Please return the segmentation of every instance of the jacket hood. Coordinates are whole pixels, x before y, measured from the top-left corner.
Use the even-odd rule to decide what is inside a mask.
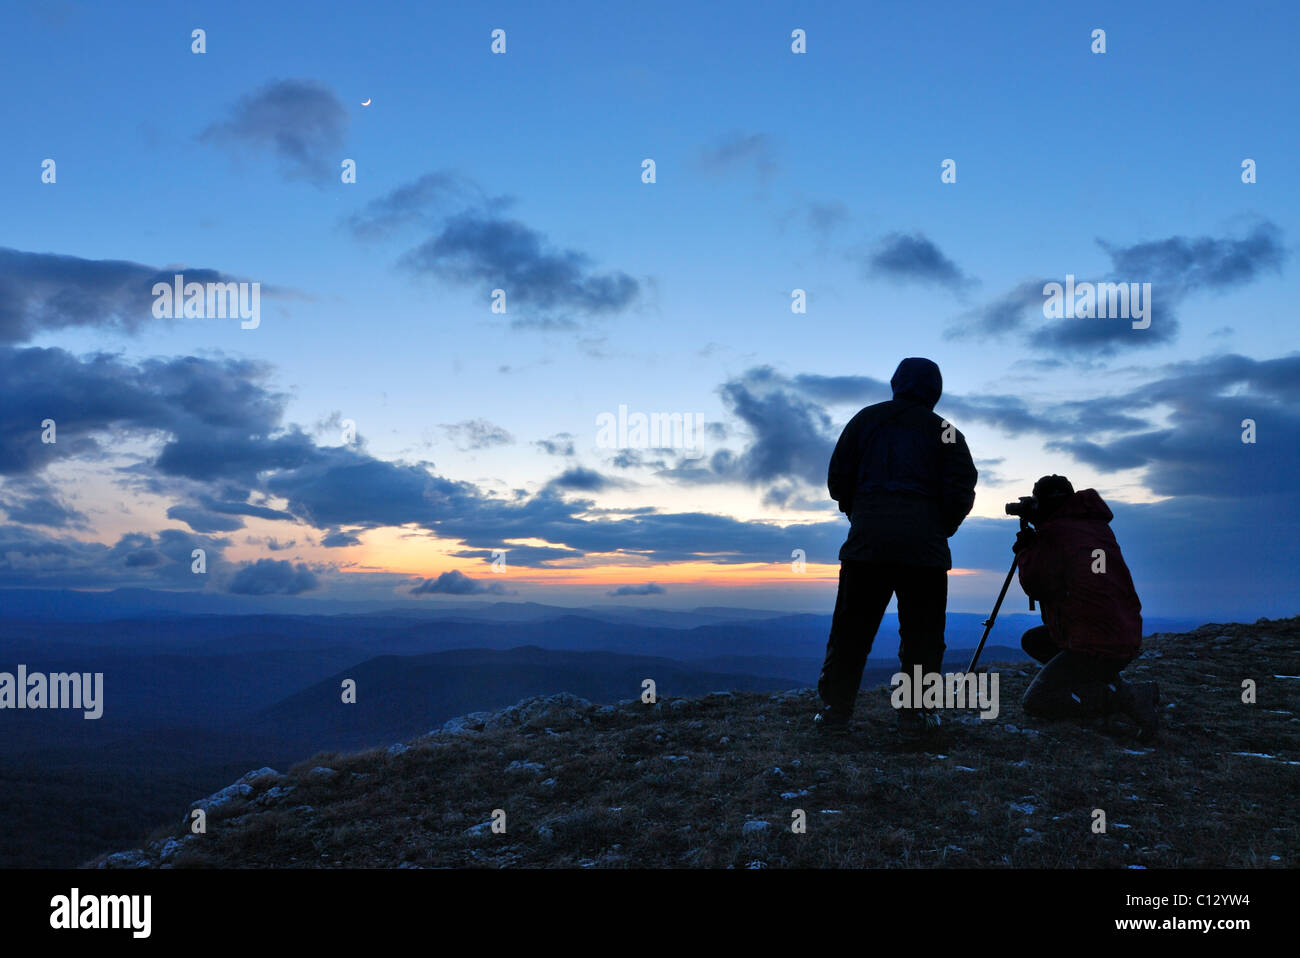
[[[1076,519],[1112,521],[1113,513],[1095,489],[1078,490],[1068,499],[1061,506],[1047,521],[1058,519]]]
[[[942,395],[942,377],[938,366],[928,358],[903,358],[890,381],[894,399],[905,399],[922,403],[932,409]]]

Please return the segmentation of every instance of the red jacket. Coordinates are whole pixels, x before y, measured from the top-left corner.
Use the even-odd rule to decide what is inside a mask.
[[[1117,542],[1108,524],[1114,515],[1094,488],[1075,492],[1052,517],[1039,524],[1035,543],[1020,550],[1018,562],[1020,584],[1026,593],[1040,602],[1042,619],[1057,647],[1108,657],[1128,659],[1138,654],[1142,635],[1141,604]],[[1104,560],[1104,571],[1092,571]],[[1094,555],[1099,548],[1105,556]]]

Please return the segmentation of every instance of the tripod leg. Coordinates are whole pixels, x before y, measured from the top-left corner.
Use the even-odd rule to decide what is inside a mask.
[[[983,634],[966,671],[972,673],[995,621],[1016,569],[1018,561],[1018,555],[1013,560],[990,616],[984,623],[985,627]]]

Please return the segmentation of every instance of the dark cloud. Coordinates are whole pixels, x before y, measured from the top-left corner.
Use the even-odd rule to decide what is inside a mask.
[[[893,395],[888,382],[864,376],[829,376],[813,374],[798,374],[792,378],[793,387],[806,396],[830,404],[852,403],[861,404],[889,400]]]
[[[557,560],[581,559],[584,554],[580,551],[566,548],[511,545],[504,548],[506,564],[533,567],[557,564]],[[453,557],[482,559],[489,562],[495,559],[497,550],[484,549],[474,550],[459,550],[451,553]]]
[[[763,505],[788,510],[825,511],[829,503],[825,496],[815,491],[810,495],[811,486],[807,483],[787,482],[779,482],[764,491],[761,501]]]
[[[662,455],[662,450],[656,450],[652,453],[647,450],[630,448],[619,450],[609,461],[610,465],[619,469],[630,469],[643,468],[664,469],[668,467],[667,461]]]
[[[164,474],[202,480],[229,478],[252,481],[257,474],[265,471],[297,468],[320,460],[320,449],[296,424],[285,435],[271,436],[244,433],[236,428],[219,428],[204,432],[187,432],[176,434],[174,439],[164,446],[155,462],[155,467]]]
[[[980,422],[1016,436],[1031,435],[1044,437],[1045,447],[1106,471],[1146,467],[1145,483],[1157,494],[1230,496],[1283,492],[1300,467],[1300,354],[1263,361],[1230,354],[1156,368],[1149,383],[1123,393],[1034,405],[1018,395],[944,394],[936,410],[959,423]],[[785,506],[799,497],[801,489],[821,490],[829,456],[838,433],[827,409],[819,403],[865,403],[888,398],[888,386],[868,377],[781,376],[769,367],[758,367],[725,384],[721,391],[729,407],[748,427],[748,444],[738,451],[720,450],[704,461],[665,472],[682,483],[743,482],[766,487],[768,503]],[[1244,419],[1255,419],[1260,438],[1254,445],[1241,443]]]
[[[556,434],[547,439],[538,440],[533,443],[549,455],[566,457],[575,455],[574,438],[572,434],[565,432]]]
[[[629,306],[639,293],[639,282],[624,272],[593,273],[588,256],[575,250],[553,248],[542,234],[518,221],[468,210],[447,218],[440,231],[404,256],[401,263],[411,270],[462,285],[478,286],[486,293],[495,288],[504,289],[508,308],[536,309],[547,315],[538,321],[568,325],[567,311],[592,317],[615,312]]]
[[[160,282],[172,287],[176,273],[182,273],[186,282],[211,283],[239,282],[235,277],[211,269],[182,267],[160,268],[122,260],[93,260],[65,255],[27,252],[0,247],[0,344],[26,342],[40,333],[76,327],[94,327],[132,333],[148,322],[173,322],[153,317],[153,285]]]
[[[1233,354],[1165,366],[1160,377],[1119,397],[1098,402],[1152,415],[1163,411],[1163,425],[1142,422],[1143,431],[1105,438],[1080,433],[1047,442],[1047,446],[1102,470],[1145,468],[1144,484],[1161,496],[1200,496],[1230,501],[1259,496],[1290,497],[1293,520],[1300,517],[1300,487],[1294,479],[1300,471],[1300,353],[1267,360],[1256,360]],[[1256,442],[1243,442],[1243,420],[1256,422]]]
[[[10,480],[3,488],[4,495],[0,497],[0,509],[3,509],[11,522],[55,528],[88,528],[87,516],[63,502],[52,487],[38,480],[16,481]]]
[[[1148,347],[1173,341],[1179,333],[1178,308],[1191,292],[1220,291],[1254,280],[1267,271],[1280,273],[1287,255],[1278,226],[1264,220],[1243,238],[1175,237],[1123,247],[1097,239],[1112,261],[1112,268],[1102,279],[1076,276],[1076,287],[1082,283],[1150,283],[1149,328],[1133,328],[1130,318],[1045,318],[1043,308],[1047,298],[1043,291],[1048,283],[1064,284],[1065,276],[1025,281],[979,309],[967,313],[946,331],[949,338],[1000,337],[1010,333],[1022,334],[1030,348],[1059,354],[1109,356],[1122,347]]]
[[[257,505],[240,500],[236,501],[219,500],[210,495],[202,494],[198,498],[199,503],[206,511],[223,515],[244,516],[275,520],[294,520],[293,515],[285,511]],[[245,491],[244,498],[248,497]]]
[[[338,548],[357,545],[361,543],[360,538],[349,532],[338,530],[332,530],[323,536],[320,541],[322,546],[328,548]]]
[[[1112,274],[1185,291],[1201,289],[1218,290],[1250,282],[1266,270],[1280,274],[1287,254],[1282,242],[1281,231],[1275,224],[1266,221],[1257,224],[1249,234],[1241,238],[1187,237],[1176,236],[1124,247],[1096,240],[1112,259]]]
[[[272,152],[280,159],[287,175],[322,182],[338,174],[349,117],[343,105],[329,88],[315,81],[302,79],[276,80],[239,100],[226,120],[209,125],[200,135],[200,140],[237,152],[251,147]]]
[[[293,462],[309,452],[310,440],[303,436],[290,453],[279,440],[258,441],[272,430],[281,413],[283,398],[259,385],[269,368],[248,360],[182,358],[147,360],[134,365],[104,354],[78,358],[60,349],[0,347],[0,475],[30,474],[63,457],[93,458],[101,453],[100,437],[120,429],[145,434],[167,433],[171,437],[162,450],[156,467],[165,474],[205,479],[255,472],[275,460]],[[41,442],[41,423],[48,418],[56,423],[56,443]]]
[[[475,450],[514,443],[514,437],[502,427],[480,418],[452,424],[445,424],[440,428],[464,451]]]
[[[93,588],[123,587],[202,590],[223,567],[222,555],[227,541],[168,528],[154,535],[146,533],[127,533],[112,545],[46,534],[26,526],[0,524],[0,587]],[[206,552],[207,574],[192,573],[192,549],[201,548]]]
[[[235,574],[228,585],[228,591],[233,594],[250,595],[297,595],[317,588],[319,584],[316,576],[303,562],[296,565],[289,561],[264,558],[243,565]]]
[[[959,292],[971,284],[972,280],[928,238],[919,233],[910,234],[894,233],[883,238],[877,250],[871,254],[864,266],[867,276],[878,276],[901,281],[914,281],[942,286]]]
[[[733,132],[700,149],[697,159],[697,167],[706,172],[716,174],[725,174],[752,166],[761,177],[766,178],[778,169],[775,145],[771,137],[764,133],[747,134]]]
[[[808,225],[813,231],[822,236],[826,237],[849,219],[849,212],[847,206],[839,201],[812,202],[806,207],[805,214]]]
[[[1225,498],[1258,494],[1282,494],[1300,469],[1300,358],[1295,356],[1259,361],[1232,355],[1156,368],[1149,383],[1124,393],[1034,405],[1018,395],[944,394],[937,411],[959,423],[980,422],[1016,436],[1041,436],[1046,448],[1105,471],[1144,469],[1144,483],[1159,495],[1201,495]],[[747,427],[747,444],[739,450],[720,449],[707,459],[660,471],[680,483],[743,483],[762,487],[765,505],[815,510],[821,504],[826,465],[838,432],[825,404],[866,403],[888,398],[888,386],[870,377],[782,376],[769,367],[757,367],[721,387],[725,403]],[[1255,419],[1261,439],[1253,445],[1241,443],[1242,420]],[[996,483],[1011,481],[998,475]]]
[[[630,306],[640,295],[641,283],[623,271],[596,272],[589,256],[579,251],[553,246],[543,233],[505,214],[515,201],[509,196],[490,196],[470,179],[452,171],[434,171],[379,198],[345,220],[348,227],[360,238],[385,238],[404,226],[416,225],[432,234],[422,243],[404,253],[398,265],[418,275],[428,275],[445,282],[478,288],[486,295],[496,288],[504,290],[512,328],[556,331],[579,329],[578,317],[596,317],[617,312]]]
[[[824,482],[830,454],[838,435],[826,410],[770,366],[751,368],[741,376],[724,383],[720,390],[722,400],[733,415],[743,423],[748,434],[748,443],[742,451],[720,450],[707,457],[682,463],[664,472],[681,482],[707,482],[730,481],[756,485],[793,478],[810,483]],[[812,387],[809,392],[838,390],[841,385],[821,377],[811,377]]]
[[[1150,321],[1150,328],[1136,329],[1132,327],[1133,320],[1122,318],[1072,318],[1045,320],[1030,342],[1033,348],[1065,354],[1080,353],[1086,355],[1111,356],[1121,347],[1147,347],[1172,342],[1177,338],[1181,325],[1176,316],[1176,305],[1181,296],[1170,296],[1171,290],[1165,290],[1162,295],[1153,286],[1151,299],[1146,307],[1149,311],[1143,322]]]
[[[424,579],[409,590],[413,595],[438,594],[463,595],[488,594],[507,594],[504,585],[498,582],[485,583],[470,578],[458,570],[450,570],[439,575],[436,579],[430,578]]]
[[[411,183],[401,185],[383,196],[371,201],[366,207],[348,217],[344,223],[360,239],[380,239],[388,237],[402,228],[414,225],[429,227],[435,225],[439,214],[446,215],[468,206],[486,205],[491,202],[473,180],[451,171],[436,171],[424,175]]]
[[[978,470],[979,483],[984,486],[1002,486],[1023,481],[1017,478],[1009,478],[1003,475],[1000,468],[1006,460],[1002,457],[987,459],[974,458],[973,462]]]
[[[640,585],[624,585],[607,592],[607,595],[616,597],[625,596],[641,596],[666,594],[667,590],[663,587],[653,582]]]
[[[454,481],[431,474],[424,464],[397,463],[373,458],[345,447],[320,447],[308,464],[274,473],[264,481],[269,492],[288,500],[290,513],[316,527],[359,526],[369,528],[414,523],[429,529],[443,517],[465,513],[482,498],[471,483]]]
[[[251,536],[246,536],[245,541],[251,545],[264,545],[271,551],[284,551],[293,548],[296,544],[296,540],[289,540],[282,543],[275,537],[269,537],[263,538]]]
[[[168,508],[166,514],[168,518],[184,522],[194,531],[202,533],[229,532],[243,528],[244,524],[242,520],[210,512],[194,506],[182,505],[175,505]]]
[[[1037,310],[1040,317],[1045,297],[1043,291],[1045,284],[1056,280],[1033,280],[1021,283],[981,308],[966,313],[961,324],[949,328],[947,334],[949,338],[964,338],[969,336],[998,337],[1006,333],[1019,330],[1024,326],[1026,314]]]
[[[626,485],[624,481],[609,477],[591,469],[580,467],[575,467],[567,470],[551,480],[547,485],[551,489],[593,492],[622,487]]]

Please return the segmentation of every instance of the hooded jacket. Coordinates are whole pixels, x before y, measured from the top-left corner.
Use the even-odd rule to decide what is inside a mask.
[[[1037,524],[1037,537],[1018,553],[1019,580],[1025,592],[1040,602],[1042,619],[1057,647],[1115,659],[1131,659],[1140,650],[1142,629],[1141,604],[1116,539],[1108,523],[1114,515],[1094,488],[1076,491],[1050,517]]]
[[[955,533],[973,505],[977,473],[963,435],[931,410],[943,393],[939,366],[925,358],[904,358],[891,379],[893,399],[862,408],[846,425],[830,460],[827,485],[831,496],[851,521],[850,532],[838,555],[841,560],[876,561],[950,569],[952,564],[947,539]]]

